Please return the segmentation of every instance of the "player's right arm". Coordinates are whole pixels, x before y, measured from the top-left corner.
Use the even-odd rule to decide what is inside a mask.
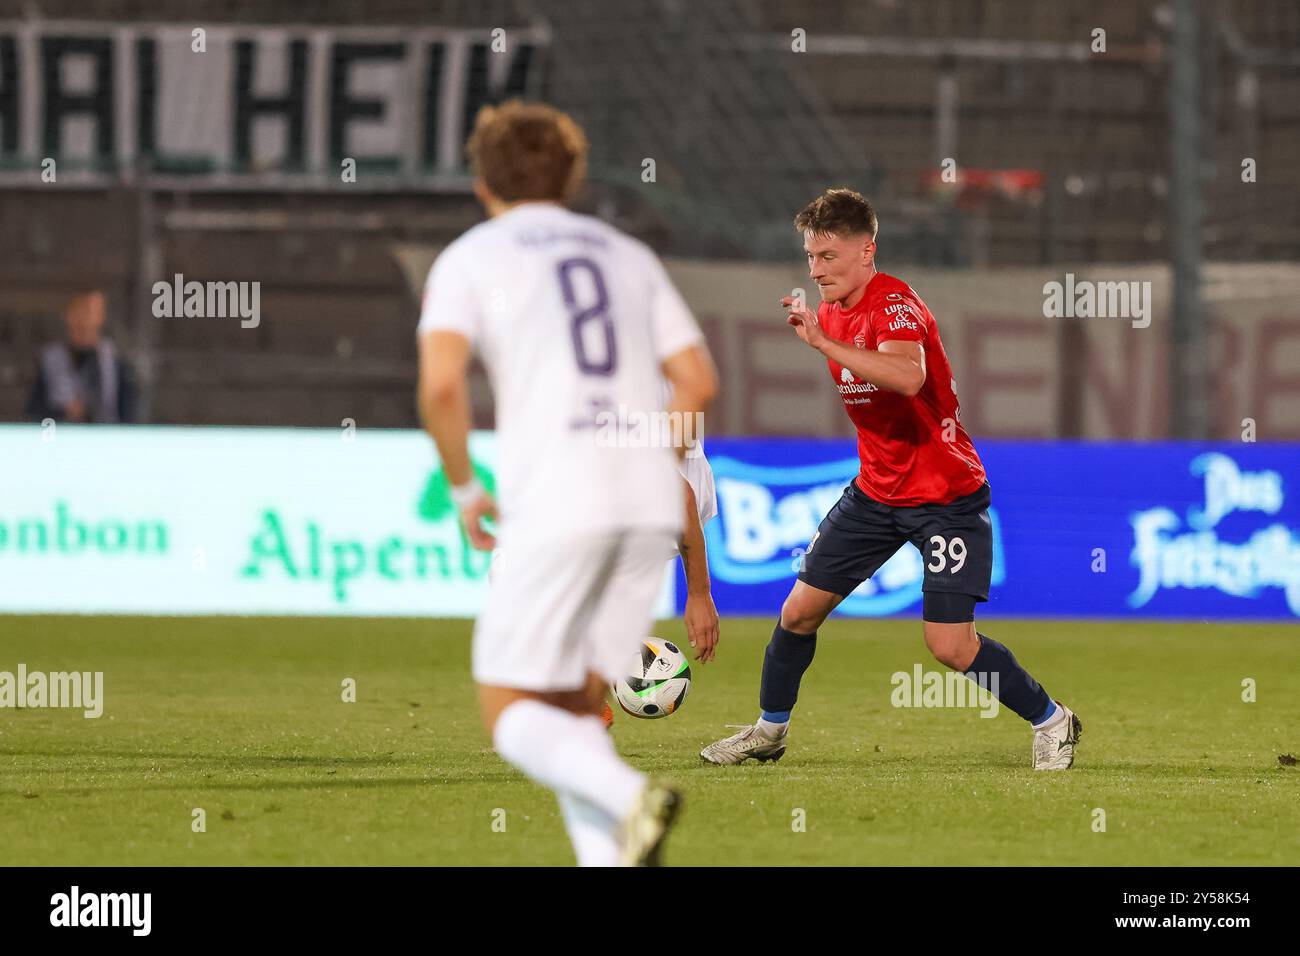
[[[919,393],[926,379],[924,349],[919,335],[911,339],[900,339],[881,342],[878,349],[859,349],[834,340],[823,331],[817,316],[800,300],[787,295],[780,300],[788,311],[787,320],[804,342],[859,378],[876,386],[911,398]]]
[[[456,332],[433,330],[419,337],[419,363],[418,406],[425,429],[434,441],[455,502],[471,544],[479,550],[490,550],[496,546],[495,538],[481,526],[484,518],[496,518],[495,502],[475,478],[468,449],[468,442],[471,425],[471,405],[467,378],[470,350],[469,340]]]
[[[495,502],[474,476],[468,446],[471,423],[471,409],[468,379],[470,356],[478,321],[476,304],[463,269],[455,264],[446,251],[435,263],[426,285],[418,332],[419,366],[417,404],[423,425],[433,440],[471,545],[483,551],[495,547],[495,538],[482,527],[482,519],[496,516]]]
[[[451,331],[433,330],[418,336],[419,368],[417,402],[422,422],[438,449],[443,470],[450,484],[456,487],[470,481],[472,472],[468,449],[471,414],[467,377],[471,343],[462,335]]]

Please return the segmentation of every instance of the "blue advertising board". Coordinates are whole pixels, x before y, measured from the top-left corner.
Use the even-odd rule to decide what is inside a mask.
[[[991,484],[994,558],[990,601],[979,609],[980,616],[1297,620],[1300,607],[1300,446],[1277,444],[1215,443],[1106,443],[985,441],[976,443]],[[797,574],[800,559],[820,521],[859,470],[852,440],[718,439],[706,443],[717,486],[719,515],[705,530],[714,595],[720,613],[776,615]],[[921,553],[909,543],[839,606],[837,613],[850,616],[920,616],[923,568]],[[679,609],[686,590],[678,587]]]

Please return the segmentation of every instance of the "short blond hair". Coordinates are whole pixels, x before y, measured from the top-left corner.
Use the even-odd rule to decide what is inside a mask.
[[[844,237],[864,234],[874,240],[878,230],[878,219],[872,204],[861,194],[851,189],[841,187],[828,189],[802,209],[795,218],[794,223],[799,232],[811,232],[815,235],[833,235]]]

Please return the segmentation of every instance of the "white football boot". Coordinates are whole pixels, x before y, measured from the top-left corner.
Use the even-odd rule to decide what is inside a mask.
[[[708,745],[700,752],[700,756],[707,762],[719,765],[735,765],[752,758],[762,762],[779,761],[785,752],[788,733],[775,738],[765,735],[756,725],[744,725],[738,733]]]
[[[662,865],[660,856],[663,844],[682,806],[683,800],[681,792],[674,787],[660,782],[650,781],[641,792],[632,811],[620,826],[621,867],[657,867]]]
[[[1074,762],[1074,748],[1081,734],[1082,727],[1079,718],[1060,701],[1055,701],[1062,719],[1056,719],[1046,727],[1035,731],[1033,739],[1033,769],[1038,770],[1068,770]]]

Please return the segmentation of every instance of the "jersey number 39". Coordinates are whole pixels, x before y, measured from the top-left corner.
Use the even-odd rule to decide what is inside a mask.
[[[932,535],[928,543],[935,546],[935,550],[931,556],[933,563],[927,563],[928,570],[935,572],[941,572],[946,568],[953,574],[959,572],[964,565],[967,555],[967,550],[963,538],[955,537],[945,540],[941,535]]]

